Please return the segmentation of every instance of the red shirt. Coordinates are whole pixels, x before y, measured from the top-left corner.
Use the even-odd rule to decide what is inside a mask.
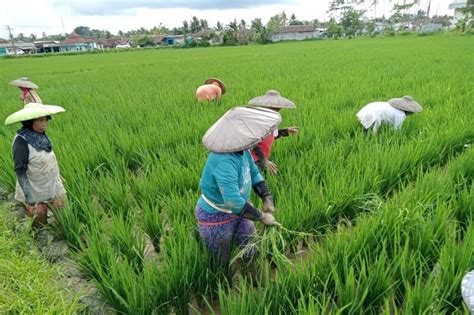
[[[267,158],[268,159],[270,157],[271,153],[271,149],[273,144],[275,140],[275,138],[274,134],[271,134],[264,139],[257,145],[258,147],[262,152],[266,159]],[[259,158],[253,149],[252,151],[251,149],[252,158],[253,156],[254,161],[258,161],[260,159]]]

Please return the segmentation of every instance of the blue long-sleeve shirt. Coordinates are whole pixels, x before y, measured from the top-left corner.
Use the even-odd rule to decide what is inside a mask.
[[[254,185],[264,180],[253,159],[249,151],[246,150],[239,153],[210,153],[206,162],[200,181],[200,188],[203,195],[215,205],[221,208],[232,211],[232,213],[239,214],[250,197],[251,190]],[[202,195],[198,201],[198,205],[205,211],[209,213],[217,213],[220,211],[215,209],[204,200]]]

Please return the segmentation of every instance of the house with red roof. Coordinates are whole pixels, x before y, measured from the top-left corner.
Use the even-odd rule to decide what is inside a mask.
[[[61,42],[61,52],[79,52],[83,51],[102,50],[103,46],[98,40],[91,38],[85,38],[74,32],[72,32],[65,40]]]

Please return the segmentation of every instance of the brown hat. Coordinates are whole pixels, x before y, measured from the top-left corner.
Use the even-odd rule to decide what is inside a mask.
[[[221,89],[221,93],[223,96],[226,92],[226,87],[224,83],[219,79],[215,78],[209,78],[203,83],[207,84],[218,83]]]
[[[395,98],[388,100],[388,103],[393,107],[401,110],[407,112],[417,113],[422,111],[422,109],[421,105],[416,102],[411,96],[405,96],[401,98]]]
[[[277,108],[296,108],[296,105],[291,101],[281,96],[279,92],[275,90],[269,90],[265,95],[252,98],[248,103],[249,105],[262,107]]]
[[[37,85],[30,81],[30,79],[26,77],[21,77],[21,78],[11,81],[10,84],[11,85],[21,88],[36,89],[40,88]]]

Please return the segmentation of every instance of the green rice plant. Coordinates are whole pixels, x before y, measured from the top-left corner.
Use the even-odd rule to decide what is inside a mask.
[[[271,301],[278,296],[286,296],[286,300],[279,299],[280,303],[271,310],[275,313],[282,312],[292,309],[302,301],[302,292],[327,301],[328,295],[333,299],[337,309],[352,310],[352,312],[375,313],[380,312],[386,305],[387,301],[391,301],[391,308],[404,301],[402,297],[406,295],[415,298],[413,289],[429,276],[437,261],[442,247],[448,242],[456,226],[452,220],[454,206],[451,202],[452,194],[433,194],[431,189],[425,189],[437,183],[440,188],[452,176],[449,172],[443,173],[436,171],[433,175],[425,177],[414,189],[409,186],[392,201],[391,205],[380,208],[379,213],[360,218],[357,225],[353,227],[343,227],[332,236],[326,238],[324,248],[313,248],[307,263],[299,266],[290,274],[283,273],[272,286],[265,287],[264,292],[251,292],[256,295],[253,303],[263,299]],[[419,190],[420,195],[424,192],[425,196],[420,199],[421,204],[412,209],[405,209],[404,205],[411,206],[413,192]],[[429,294],[425,302],[420,304],[419,310],[426,306],[433,309],[433,296]],[[438,202],[434,207],[430,204],[434,201]],[[325,292],[325,296],[320,296],[318,292]],[[393,300],[394,295],[401,298]],[[237,298],[234,303],[239,303]],[[395,281],[398,277],[400,282]]]
[[[146,202],[142,202],[140,208],[142,209],[143,221],[143,230],[147,233],[150,238],[156,252],[160,251],[161,242],[161,238],[163,234],[164,224],[160,210],[155,206],[155,202],[150,202],[144,201]]]
[[[75,251],[79,250],[83,246],[83,242],[82,237],[84,232],[83,230],[83,226],[74,211],[72,205],[68,205],[67,207],[59,211],[55,211],[55,216],[58,223],[57,228],[59,233],[66,241],[71,249]]]
[[[4,314],[70,314],[84,312],[84,306],[80,302],[80,294],[68,288],[60,266],[48,264],[36,248],[29,229],[20,230],[15,228],[19,223],[9,210],[1,206],[0,211],[0,312]]]
[[[108,302],[113,306],[115,310],[121,313],[132,314],[153,314],[159,308],[153,304],[154,299],[151,295],[151,281],[145,281],[142,275],[136,275],[135,267],[126,260],[119,259],[110,266],[108,277],[103,277],[94,280],[101,293],[106,297]]]
[[[288,256],[291,253],[296,253],[298,250],[298,245],[300,242],[314,237],[316,235],[300,232],[292,231],[284,227],[265,227],[262,231],[253,237],[247,245],[242,248],[238,249],[236,254],[234,254],[230,264],[232,265],[238,262],[245,264],[255,263],[256,260],[260,269],[265,265],[268,264],[277,268],[287,268],[293,263]],[[253,258],[248,261],[247,256],[253,252],[255,253]]]
[[[466,273],[474,268],[474,255],[472,252],[472,247],[474,244],[474,234],[472,229],[468,229],[466,234],[457,233],[453,233],[449,240],[442,249],[439,258],[437,272],[431,274],[430,280],[432,280],[436,289],[436,299],[434,304],[441,312],[448,313],[465,312],[463,302],[460,293],[461,282],[462,278]],[[459,234],[464,236],[462,242],[459,239]],[[467,226],[472,226],[472,220]]]
[[[106,228],[104,235],[109,237],[111,246],[134,268],[135,272],[139,274],[143,271],[144,256],[146,244],[145,239],[139,230],[134,230],[130,224],[126,222],[125,223],[121,217],[117,217],[104,227]]]
[[[131,198],[129,196],[129,189],[118,177],[114,176],[103,176],[97,184],[96,188],[97,194],[98,199],[104,209],[109,213],[116,216],[120,216],[123,220],[128,220],[133,213],[131,210],[132,206]]]
[[[210,277],[207,275],[210,271],[210,261],[203,244],[194,238],[194,229],[178,221],[171,221],[172,229],[165,234],[162,249],[161,247],[162,261],[162,274],[169,293],[170,304],[176,313],[182,314],[186,314],[189,308],[188,304],[192,302],[193,296],[210,296],[215,289],[211,286],[216,283],[209,282]]]
[[[77,259],[82,271],[88,278],[99,282],[102,279],[106,279],[109,275],[110,269],[117,259],[117,257],[112,248],[107,241],[99,232],[89,232],[90,234],[87,246],[84,250],[77,254]]]

